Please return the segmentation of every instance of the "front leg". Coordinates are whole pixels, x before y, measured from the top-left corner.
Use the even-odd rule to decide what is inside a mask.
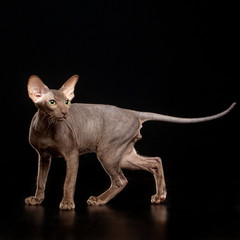
[[[59,206],[60,210],[72,210],[75,208],[74,199],[74,195],[76,182],[78,169],[79,161],[78,153],[77,151],[73,153],[68,157],[65,157],[66,163],[66,179],[65,177],[64,187],[63,198]]]
[[[34,196],[31,196],[25,199],[25,203],[28,205],[40,205],[44,199],[44,195],[46,182],[49,170],[51,163],[51,156],[49,155],[38,154],[38,171],[36,187],[36,191]]]

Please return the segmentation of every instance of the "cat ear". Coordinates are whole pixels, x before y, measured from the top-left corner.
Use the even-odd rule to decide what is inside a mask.
[[[78,80],[78,75],[73,75],[72,77],[68,79],[60,89],[64,94],[70,101],[74,98],[74,89],[76,84]]]
[[[42,97],[49,91],[48,87],[44,84],[38,76],[34,75],[33,75],[29,77],[28,83],[27,85],[29,97],[31,98],[34,103],[36,103],[42,100]]]

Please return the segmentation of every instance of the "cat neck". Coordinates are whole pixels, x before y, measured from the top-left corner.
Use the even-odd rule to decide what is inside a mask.
[[[59,123],[52,115],[46,113],[39,109],[38,108],[38,112],[36,114],[34,121],[34,128],[39,131],[44,132],[51,132],[55,129],[56,129]]]

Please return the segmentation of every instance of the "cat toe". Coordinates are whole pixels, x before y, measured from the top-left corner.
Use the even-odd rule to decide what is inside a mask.
[[[97,206],[104,205],[104,204],[98,197],[92,196],[87,200],[87,204],[90,206]]]
[[[59,206],[60,210],[74,210],[75,209],[75,205],[74,202],[70,201],[62,201]]]
[[[43,199],[39,199],[34,196],[31,196],[25,199],[25,204],[29,205],[34,206],[40,205],[42,203]]]
[[[164,202],[166,198],[166,196],[164,195],[160,195],[160,196],[156,194],[157,195],[153,195],[151,198],[151,203],[154,204],[160,204]]]

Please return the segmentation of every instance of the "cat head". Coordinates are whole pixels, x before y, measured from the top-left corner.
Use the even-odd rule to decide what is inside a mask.
[[[74,75],[66,81],[63,85],[59,90],[49,89],[41,80],[38,76],[34,75],[29,77],[27,86],[28,90],[28,94],[38,109],[56,119],[60,121],[64,120],[69,114],[69,109],[71,105],[71,101],[74,96],[74,89],[76,84],[78,80],[78,75]]]

